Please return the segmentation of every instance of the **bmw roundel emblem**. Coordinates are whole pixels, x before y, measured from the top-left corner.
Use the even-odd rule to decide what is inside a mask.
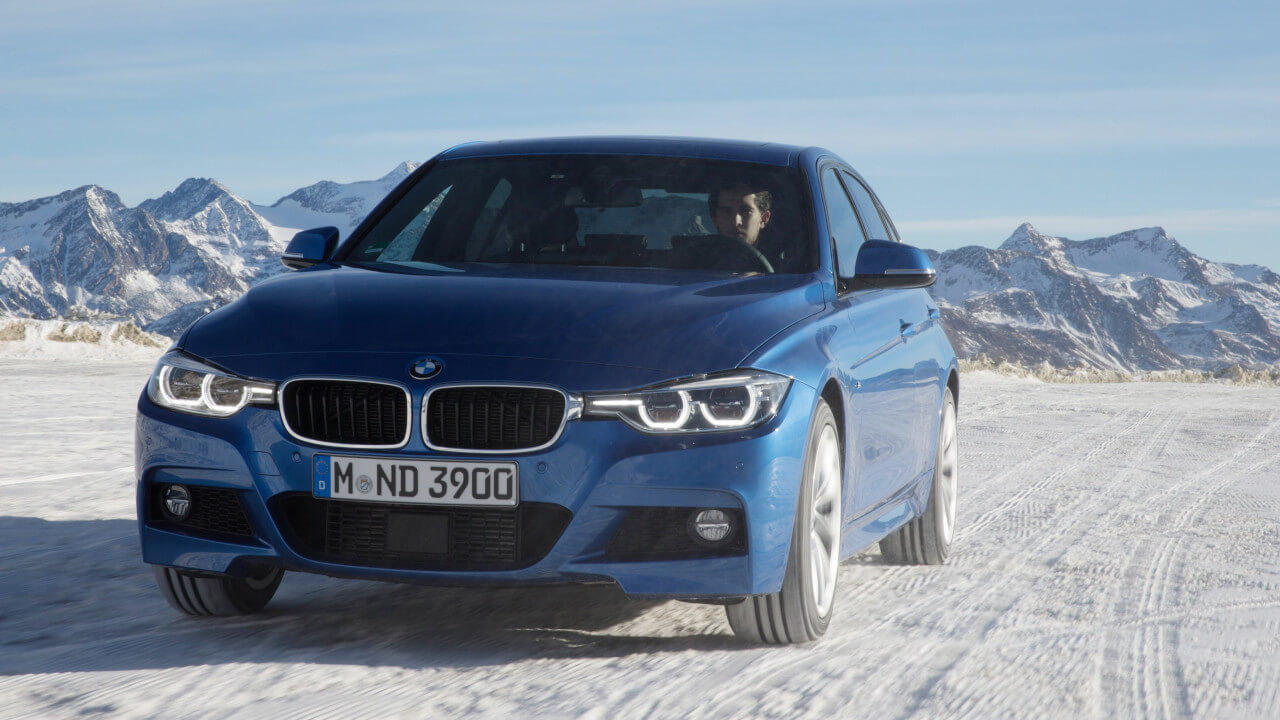
[[[410,371],[411,376],[420,379],[426,379],[432,377],[441,371],[443,364],[439,359],[431,357],[424,357],[415,360],[411,366]]]

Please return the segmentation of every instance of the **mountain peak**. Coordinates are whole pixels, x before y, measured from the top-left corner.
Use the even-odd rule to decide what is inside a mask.
[[[60,194],[53,199],[61,202],[82,200],[90,206],[106,210],[116,210],[125,209],[126,207],[117,194],[98,185],[90,184]]]
[[[381,182],[398,182],[402,180],[419,167],[421,163],[405,161],[397,165],[388,173],[378,180]]]
[[[1109,236],[1090,239],[1079,244],[1085,252],[1094,253],[1110,248],[1129,247],[1135,252],[1152,253],[1182,257],[1193,256],[1161,227],[1156,226],[1130,230]]]
[[[234,197],[226,187],[214,179],[192,177],[181,182],[174,190],[166,192],[159,199],[147,199],[138,206],[158,219],[171,221],[190,217],[201,208],[206,207],[226,197]]]
[[[1152,227],[1141,228],[1125,232],[1113,237],[1134,241],[1142,245],[1153,246],[1157,246],[1163,244],[1169,244],[1178,245],[1177,241],[1170,236],[1163,227],[1157,226]]]
[[[180,195],[188,195],[205,192],[230,193],[228,188],[214,179],[210,178],[199,178],[194,177],[185,179],[172,193]]]
[[[1061,238],[1044,235],[1036,230],[1029,222],[1024,222],[1016,228],[1012,234],[1000,245],[999,249],[1028,252],[1042,255],[1055,250],[1062,250],[1063,242]]]

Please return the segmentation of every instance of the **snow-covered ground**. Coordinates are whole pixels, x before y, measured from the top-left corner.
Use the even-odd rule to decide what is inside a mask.
[[[155,357],[84,361],[51,356],[5,357],[0,349],[0,621],[0,717],[323,717],[776,718],[1277,717],[1280,689],[1280,389],[1206,384],[1139,383],[1059,385],[973,372],[961,380],[962,488],[958,536],[950,565],[926,568],[886,566],[872,549],[842,566],[835,618],[824,641],[807,647],[749,648],[733,640],[719,607],[628,600],[607,586],[485,591],[391,585],[290,574],[266,614],[246,619],[189,619],[165,606],[140,558],[133,517],[132,406]]]

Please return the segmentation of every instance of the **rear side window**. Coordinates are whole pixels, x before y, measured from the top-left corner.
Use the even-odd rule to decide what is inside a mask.
[[[870,239],[892,240],[893,236],[887,230],[867,189],[855,178],[842,170],[841,174],[855,203],[859,215]]]
[[[838,273],[840,277],[852,277],[855,273],[855,266],[858,249],[866,239],[854,210],[842,185],[838,180],[834,169],[829,168],[823,173],[822,187],[830,231],[834,237],[838,262]]]

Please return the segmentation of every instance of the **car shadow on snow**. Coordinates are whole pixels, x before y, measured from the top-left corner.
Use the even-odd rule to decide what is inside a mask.
[[[231,618],[193,618],[180,615],[164,602],[141,555],[133,520],[48,521],[29,517],[0,517],[0,675],[160,668],[225,663],[301,662],[418,668],[486,666],[546,657],[613,657],[647,653],[751,648],[732,639],[720,608],[663,601],[630,600],[614,585],[582,585],[527,588],[442,588],[329,578],[289,572],[273,602],[259,615]]]

